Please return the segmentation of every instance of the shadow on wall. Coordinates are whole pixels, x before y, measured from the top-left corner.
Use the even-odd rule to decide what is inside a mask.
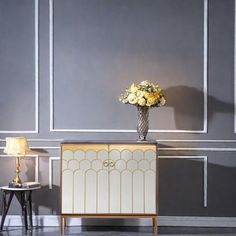
[[[204,111],[203,106],[204,108],[204,95],[203,91],[201,91],[195,88],[186,86],[174,86],[163,90],[163,92],[167,98],[167,102],[166,106],[174,108],[174,116],[176,127],[176,129],[186,129],[186,123],[189,123],[190,120],[192,124],[199,124],[203,122]],[[212,120],[214,113],[234,113],[234,105],[231,103],[227,103],[212,96],[207,96],[209,108],[208,111],[208,119],[209,123]]]
[[[50,209],[50,214],[52,215],[56,215],[60,214],[59,207],[60,191],[60,187],[58,186],[53,185],[53,188],[51,189],[50,190],[48,185],[44,185],[46,186],[42,186],[40,190],[37,190],[37,194],[36,192],[33,196],[32,202],[33,200],[33,210],[35,213],[35,215],[39,215],[40,213],[40,212],[39,208],[43,207],[49,209]],[[42,224],[38,224],[41,225],[43,225],[43,221]]]
[[[48,185],[43,185],[40,189],[33,193],[32,197],[33,209],[35,215],[42,215],[42,211],[46,211],[48,215],[57,215],[60,213],[59,210],[59,205],[60,187],[55,185],[54,184],[52,190],[51,188],[50,190]],[[29,181],[35,181],[33,180],[32,179],[32,175],[34,179],[34,173],[32,173],[33,168],[32,167],[32,163],[27,163],[26,161],[26,165],[27,169],[25,173],[27,177],[25,178]],[[34,154],[42,154],[46,155],[49,153],[45,150],[41,149],[33,149],[32,152]],[[43,222],[38,222],[38,225],[43,225]],[[46,160],[48,164],[48,157],[46,157]],[[42,161],[42,156],[41,159]]]

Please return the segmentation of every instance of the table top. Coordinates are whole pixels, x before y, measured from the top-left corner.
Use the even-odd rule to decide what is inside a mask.
[[[41,188],[39,185],[39,187],[25,188],[11,188],[7,186],[1,186],[0,189],[4,190],[13,191],[25,191],[36,190]]]
[[[140,144],[138,145],[143,144],[143,145],[152,144],[157,144],[157,141],[155,140],[147,140],[143,141],[135,140],[87,140],[89,141],[83,140],[65,140],[60,144]]]

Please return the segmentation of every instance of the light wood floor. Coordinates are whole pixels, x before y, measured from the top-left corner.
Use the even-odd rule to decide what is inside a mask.
[[[87,227],[70,227],[66,228],[65,232],[65,236],[69,235],[90,236],[133,236],[137,235],[144,236],[152,236],[152,227],[91,227],[85,226]],[[158,235],[165,236],[225,236],[236,236],[236,228],[202,228],[180,227],[159,227]],[[59,228],[57,227],[35,227],[31,233],[30,231],[26,232],[23,228],[19,227],[4,227],[4,230],[0,232],[0,236],[29,236],[27,235],[34,236],[56,236],[60,235]]]

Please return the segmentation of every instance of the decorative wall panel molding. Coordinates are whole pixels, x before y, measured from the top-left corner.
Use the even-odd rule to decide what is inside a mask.
[[[35,95],[35,101],[34,105],[35,107],[34,112],[35,110],[35,116],[34,120],[35,124],[35,129],[33,130],[0,130],[0,133],[22,133],[20,134],[27,133],[38,133],[39,131],[39,0],[34,0],[34,53],[35,57],[34,66],[34,81],[35,85],[34,89]],[[21,114],[17,114],[15,115],[19,115]]]
[[[50,157],[49,160],[49,189],[52,189],[53,187],[53,161],[60,161],[60,157],[58,156],[56,157]]]
[[[107,129],[105,128],[99,129],[69,128],[59,128],[55,127],[55,117],[54,113],[55,109],[55,96],[54,87],[56,82],[54,73],[55,69],[54,56],[55,53],[54,48],[54,30],[54,0],[49,0],[50,6],[50,20],[49,24],[50,28],[50,132],[70,132],[101,133],[133,133],[137,130],[125,129]],[[203,43],[203,93],[204,108],[203,115],[203,128],[200,130],[183,130],[179,129],[173,130],[164,129],[160,130],[156,129],[151,129],[150,132],[157,133],[161,132],[162,133],[207,133],[207,103],[208,81],[207,83],[208,77],[208,0],[204,0],[204,10]]]
[[[207,178],[208,174],[207,176],[208,157],[206,156],[178,156],[180,155],[176,156],[175,155],[171,156],[167,156],[161,155],[163,156],[159,156],[159,158],[164,159],[164,158],[169,159],[193,159],[191,160],[198,159],[202,159],[204,162],[204,174],[203,189],[204,187],[203,194],[203,206],[206,207],[207,207]]]

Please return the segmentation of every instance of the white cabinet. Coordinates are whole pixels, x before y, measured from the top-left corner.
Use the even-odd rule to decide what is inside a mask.
[[[61,144],[61,209],[62,223],[64,222],[64,218],[76,216],[83,217],[92,217],[96,218],[101,217],[149,217],[156,221],[157,213],[157,166],[157,146],[155,142],[128,142],[124,143],[110,142],[92,142],[88,143],[84,142],[66,142]]]

